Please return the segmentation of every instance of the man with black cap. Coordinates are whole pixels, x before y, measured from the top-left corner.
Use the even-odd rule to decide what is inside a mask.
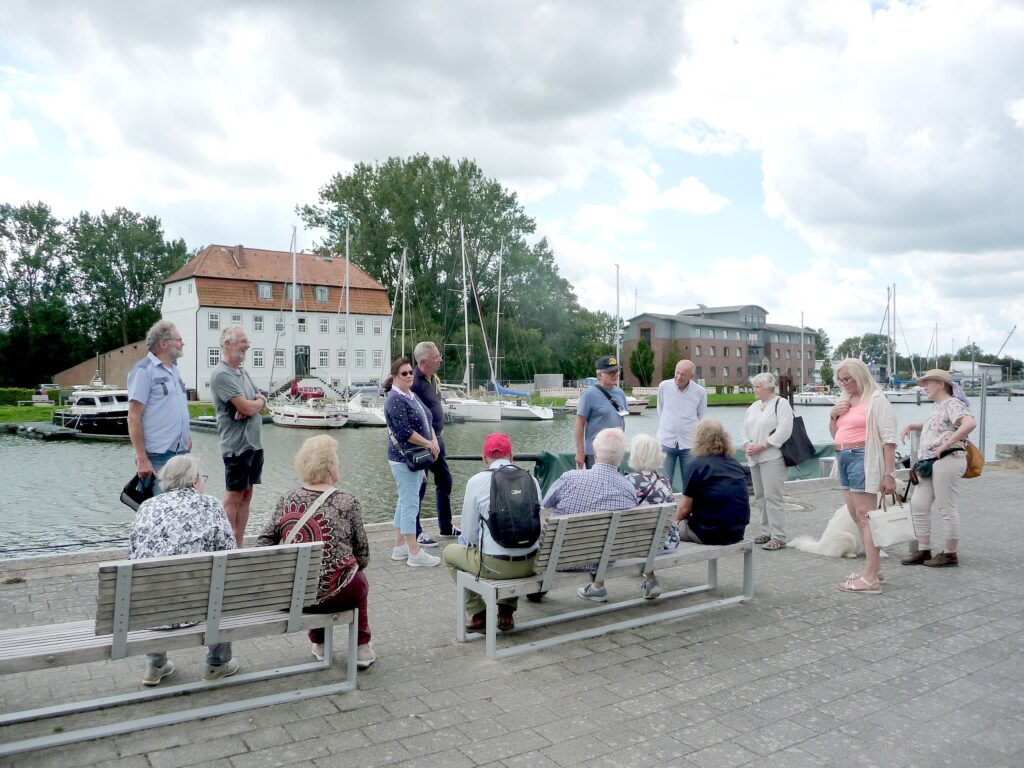
[[[509,579],[524,578],[534,574],[533,562],[536,555],[539,539],[523,547],[506,547],[495,541],[487,524],[490,513],[491,485],[494,473],[512,462],[512,442],[505,434],[491,434],[484,440],[483,461],[487,469],[474,475],[467,483],[461,515],[462,531],[458,543],[449,544],[443,551],[443,560],[454,582],[459,571],[476,574],[482,573],[491,579]],[[485,602],[476,592],[469,592],[466,602],[468,616],[466,630],[470,632],[483,632],[486,627]],[[517,598],[499,600],[497,629],[507,631],[514,628],[513,614],[517,607]],[[540,487],[533,478],[536,489],[536,499],[540,499]]]
[[[576,464],[577,468],[592,468],[594,461],[593,441],[597,434],[607,428],[615,428],[624,429],[627,412],[627,403],[625,394],[618,384],[620,369],[619,362],[615,356],[603,356],[596,361],[597,384],[585,389],[579,400],[575,425]]]

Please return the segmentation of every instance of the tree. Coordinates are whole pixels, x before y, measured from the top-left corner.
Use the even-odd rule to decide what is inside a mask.
[[[890,341],[886,336],[868,333],[862,336],[848,338],[836,347],[834,356],[839,359],[852,358],[862,359],[866,363],[880,363],[885,361],[890,349]]]
[[[828,360],[830,353],[830,339],[824,328],[818,328],[815,332],[815,355],[817,359]]]
[[[677,340],[673,340],[668,353],[664,357],[661,368],[661,376],[662,380],[666,380],[674,378],[675,372],[675,367],[678,362],[682,358],[678,348]]]
[[[642,387],[649,387],[652,381],[654,365],[654,354],[653,350],[645,337],[641,336],[638,340],[636,345],[630,357],[629,365],[631,371],[638,380]]]
[[[88,323],[97,349],[106,349],[127,344],[143,337],[148,327],[160,317],[159,307],[162,295],[162,280],[183,265],[188,258],[184,240],[165,241],[160,219],[118,208],[111,214],[103,212],[97,217],[84,212],[69,223],[74,263],[82,299],[82,312]]]
[[[820,375],[823,383],[828,387],[832,387],[835,383],[834,378],[834,373],[829,358],[825,357],[822,365],[820,369]]]

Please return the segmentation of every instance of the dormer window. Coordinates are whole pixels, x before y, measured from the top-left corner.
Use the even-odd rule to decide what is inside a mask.
[[[315,286],[315,301],[318,303],[324,303],[324,304],[328,302],[328,287],[324,286]]]
[[[272,300],[273,294],[271,282],[257,282],[257,299],[263,301],[268,301]]]
[[[301,296],[301,289],[295,284],[287,284],[285,287],[285,295],[287,300],[298,300]]]

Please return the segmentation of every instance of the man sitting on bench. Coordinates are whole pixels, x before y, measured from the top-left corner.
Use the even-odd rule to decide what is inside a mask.
[[[204,494],[206,475],[201,474],[200,459],[194,455],[188,454],[172,457],[158,474],[158,481],[164,493],[144,501],[138,508],[129,536],[129,559],[137,559],[235,549],[235,536],[223,506],[217,498]],[[231,643],[226,642],[209,645],[203,680],[210,681],[233,675],[239,670],[238,662],[232,659]],[[174,671],[174,663],[167,660],[166,653],[147,653],[147,668],[142,682],[145,686],[154,686]]]
[[[556,480],[542,502],[542,507],[553,509],[553,515],[568,515],[596,511],[609,511],[630,509],[636,506],[636,492],[631,482],[617,471],[625,455],[626,443],[624,430],[617,428],[607,428],[598,433],[593,442],[595,462],[591,469],[570,470]],[[595,581],[577,589],[579,597],[598,602],[606,602],[608,598],[604,583]]]

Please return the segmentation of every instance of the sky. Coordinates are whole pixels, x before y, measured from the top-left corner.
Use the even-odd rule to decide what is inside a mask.
[[[1014,1],[865,2],[861,0],[523,1],[263,1],[93,2],[5,0],[0,6],[0,202],[44,201],[61,218],[123,206],[162,219],[166,235],[195,246],[218,243],[287,250],[298,205],[317,202],[320,187],[355,164],[420,153],[470,159],[517,196],[585,307],[631,317],[638,312],[674,313],[697,305],[760,304],[773,322],[825,329],[834,345],[851,336],[882,331],[889,287],[895,285],[898,347],[902,353],[950,352],[972,342],[995,354],[1024,314],[1024,3]],[[1024,359],[1024,326],[1011,336],[1002,353]],[[319,234],[301,230],[299,246],[313,246]]]

